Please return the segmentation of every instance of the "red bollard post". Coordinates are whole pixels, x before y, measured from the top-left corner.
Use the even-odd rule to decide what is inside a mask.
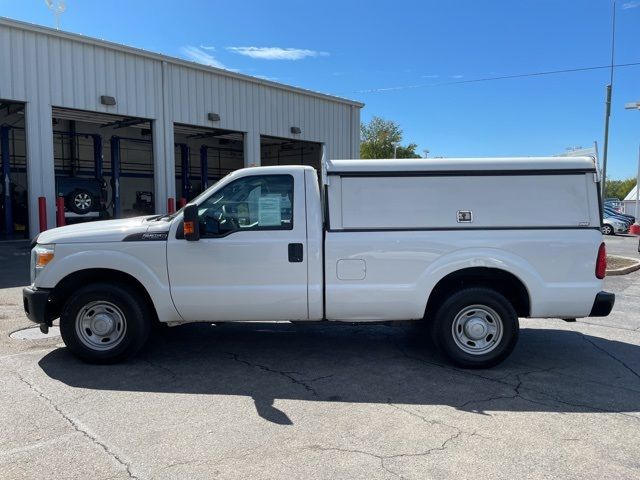
[[[56,200],[56,223],[57,227],[60,227],[65,225],[65,217],[64,208],[65,210],[64,203],[64,197],[57,197]]]
[[[167,201],[167,206],[168,212],[169,214],[173,214],[175,211],[175,202],[174,198],[170,197]]]
[[[46,197],[38,197],[39,220],[39,228],[40,232],[47,230],[47,222],[46,201]]]
[[[179,201],[179,208],[183,208],[186,204],[187,202],[186,198],[182,197],[181,197]]]

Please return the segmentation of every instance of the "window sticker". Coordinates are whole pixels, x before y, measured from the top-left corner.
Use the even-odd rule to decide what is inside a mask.
[[[282,219],[281,212],[281,194],[268,194],[260,197],[258,203],[258,220],[259,226],[281,226]]]

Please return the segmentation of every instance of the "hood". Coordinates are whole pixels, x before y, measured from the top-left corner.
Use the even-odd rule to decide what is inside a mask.
[[[122,241],[128,236],[134,234],[141,234],[147,231],[153,222],[146,221],[156,216],[145,216],[125,219],[96,221],[77,224],[51,229],[40,233],[36,241],[40,244],[87,243],[118,242]],[[162,222],[167,230],[168,228],[167,223]]]

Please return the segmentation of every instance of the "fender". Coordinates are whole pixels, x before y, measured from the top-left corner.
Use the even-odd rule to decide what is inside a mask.
[[[426,307],[427,301],[437,283],[450,274],[463,269],[477,267],[491,268],[505,271],[514,275],[523,283],[528,293],[532,312],[536,303],[541,297],[544,286],[544,281],[531,264],[523,258],[503,250],[490,248],[468,248],[454,251],[440,257],[428,266],[417,281],[418,291],[427,293],[423,300],[422,313]]]
[[[171,299],[166,267],[166,242],[158,243],[160,248],[149,248],[149,241],[142,244],[132,244],[125,249],[111,250],[107,249],[110,244],[87,244],[82,251],[77,251],[77,245],[56,245],[55,259],[41,272],[34,285],[39,288],[53,288],[64,278],[73,273],[83,270],[101,268],[120,271],[129,275],[138,280],[146,289],[156,309],[158,317],[161,322],[182,321]],[[122,247],[120,242],[110,243]],[[156,258],[161,255],[161,259]]]

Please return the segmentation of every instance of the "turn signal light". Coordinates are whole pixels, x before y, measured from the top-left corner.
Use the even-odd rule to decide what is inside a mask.
[[[44,268],[54,257],[54,252],[50,251],[42,251],[37,253],[36,260],[36,268]]]
[[[189,221],[190,222],[184,222],[184,234],[194,234],[195,232],[195,228],[194,223]]]
[[[599,247],[597,259],[596,263],[595,276],[599,279],[605,278],[607,265],[606,251],[606,247],[604,241]]]

